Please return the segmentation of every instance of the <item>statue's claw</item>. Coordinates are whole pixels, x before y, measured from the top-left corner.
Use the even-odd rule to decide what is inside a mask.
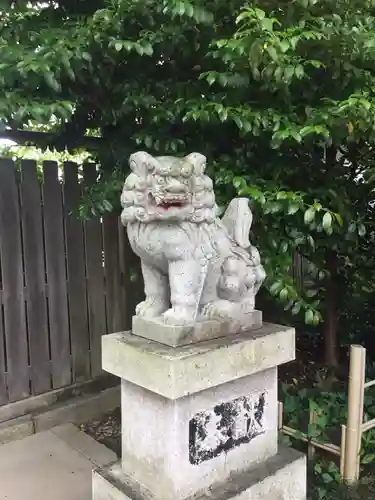
[[[216,319],[220,320],[229,318],[231,319],[233,315],[233,310],[234,306],[233,302],[228,301],[219,299],[219,300],[210,303],[205,306],[202,311],[202,315],[208,319]]]
[[[186,307],[179,306],[166,310],[163,315],[163,319],[164,323],[171,325],[183,325],[190,324],[194,323],[196,319],[196,315],[193,311]]]
[[[155,299],[146,299],[146,300],[138,304],[135,311],[137,316],[148,318],[153,318],[161,316],[168,308],[169,305]]]

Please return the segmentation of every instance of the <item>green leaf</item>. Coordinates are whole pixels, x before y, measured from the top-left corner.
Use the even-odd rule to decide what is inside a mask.
[[[262,24],[264,30],[269,31],[273,31],[273,28],[274,20],[269,18],[265,18],[261,20],[261,24]]]
[[[295,204],[294,205],[293,203],[289,205],[288,210],[288,215],[292,215],[296,213],[299,209],[299,206]]]
[[[46,72],[44,76],[47,83],[55,92],[59,91],[60,89],[59,83],[57,81],[53,73],[49,72]]]
[[[335,217],[338,222],[340,226],[343,226],[343,220],[340,214],[336,213],[335,216]]]
[[[280,250],[282,253],[286,253],[287,252],[289,247],[288,242],[284,241],[283,241],[280,246]]]
[[[260,20],[264,19],[266,15],[264,11],[258,8],[255,8],[254,10],[256,15]]]
[[[207,82],[208,82],[210,86],[216,81],[216,77],[212,74],[209,74],[207,77]],[[237,116],[236,118],[238,118]]]
[[[152,56],[154,52],[153,47],[149,44],[144,44],[143,46],[144,54],[148,56]]]
[[[369,454],[365,454],[363,458],[361,460],[361,464],[369,464],[375,462],[375,453],[367,453]]]
[[[91,62],[92,61],[92,57],[90,53],[84,51],[81,55],[83,59],[89,62]]]
[[[282,78],[283,74],[283,68],[280,66],[278,66],[275,71],[274,73],[274,77],[277,82],[280,82]]]
[[[318,462],[314,464],[314,470],[317,474],[321,474],[322,472],[322,465]]]
[[[122,50],[123,46],[124,45],[120,42],[116,42],[114,45],[115,50],[118,52],[120,52]]]
[[[314,313],[314,318],[313,316],[312,324],[315,326],[319,325],[320,321],[321,321],[321,317],[318,313]]]
[[[314,220],[315,216],[315,211],[313,207],[309,207],[306,211],[304,215],[304,220],[305,224],[309,224],[310,223]]]
[[[291,311],[293,315],[295,315],[299,314],[300,311],[302,306],[302,303],[299,301],[298,303],[297,301]]]
[[[331,475],[327,473],[323,473],[322,476],[322,478],[323,482],[327,484],[332,482],[333,480],[333,479]]]
[[[288,294],[288,289],[286,288],[284,288],[280,291],[279,296],[282,301],[284,301],[288,298],[289,292]]]
[[[276,61],[278,58],[278,54],[276,50],[273,46],[268,46],[267,49],[266,49],[272,60]]]
[[[103,200],[103,207],[104,207],[106,211],[111,212],[113,209],[113,205],[107,200]]]
[[[366,228],[364,224],[359,224],[358,227],[358,235],[362,237],[366,234]]]
[[[312,324],[314,320],[314,312],[310,309],[308,309],[305,313],[305,323],[308,324]]]
[[[237,190],[246,188],[246,182],[243,177],[234,177],[232,183],[233,181],[233,185]]]
[[[333,228],[331,228],[332,224],[332,215],[328,212],[326,212],[323,217],[322,222],[323,229],[327,232]]]
[[[283,53],[286,53],[288,50],[290,46],[289,42],[287,41],[289,40],[282,40],[280,43],[280,47]]]
[[[295,70],[294,66],[290,65],[289,65],[285,68],[284,73],[284,77],[287,82],[288,82],[293,78],[295,71]]]
[[[312,438],[316,438],[320,436],[321,433],[320,430],[316,424],[310,423],[308,425],[308,437]]]
[[[270,292],[272,295],[276,295],[280,292],[283,287],[283,285],[281,281],[277,281],[273,283],[270,288]]]
[[[148,136],[146,136],[144,140],[144,143],[147,148],[151,149],[153,144],[153,142],[152,137]]]
[[[137,43],[135,43],[134,46],[134,48],[138,54],[142,56],[143,55],[145,51],[143,46],[141,44]]]
[[[295,69],[295,73],[297,78],[301,79],[305,74],[303,66],[299,64],[300,65],[297,65]]]

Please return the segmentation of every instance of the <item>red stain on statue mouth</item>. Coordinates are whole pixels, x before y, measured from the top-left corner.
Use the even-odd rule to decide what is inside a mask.
[[[163,202],[165,203],[161,203],[160,206],[163,210],[167,211],[171,208],[180,208],[184,206],[184,204],[180,202]]]

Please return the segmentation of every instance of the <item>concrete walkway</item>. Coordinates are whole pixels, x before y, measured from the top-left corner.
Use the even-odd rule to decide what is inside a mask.
[[[53,429],[49,431],[36,434],[18,441],[14,441],[0,446],[0,500],[91,500],[91,470],[103,466],[116,460],[116,455],[110,450],[79,430],[73,424],[67,424]]]

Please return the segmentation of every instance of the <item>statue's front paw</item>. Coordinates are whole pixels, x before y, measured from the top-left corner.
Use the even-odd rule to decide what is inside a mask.
[[[234,303],[226,300],[218,300],[208,304],[204,307],[202,311],[202,315],[206,318],[215,320],[232,319],[234,315]]]
[[[179,325],[184,325],[194,323],[196,319],[195,311],[189,309],[181,306],[180,306],[169,309],[163,315],[163,320],[166,324],[178,326]]]
[[[169,305],[162,301],[153,299],[146,299],[146,300],[138,304],[135,309],[136,315],[141,317],[148,318],[153,318],[161,316],[167,309]]]

